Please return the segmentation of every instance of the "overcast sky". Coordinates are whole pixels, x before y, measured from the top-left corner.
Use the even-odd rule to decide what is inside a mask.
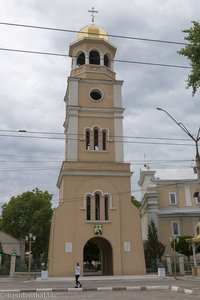
[[[65,104],[63,100],[67,85],[67,78],[70,74],[71,60],[67,57],[52,56],[5,51],[1,48],[68,54],[68,48],[70,43],[76,40],[77,33],[34,29],[0,24],[0,133],[0,204],[8,202],[10,198],[37,187],[42,190],[47,190],[54,195],[53,200],[54,207],[58,204],[58,192],[56,184],[61,164],[64,159],[64,145],[63,124],[65,117]],[[195,151],[194,144],[188,141],[177,140],[187,138],[178,126],[163,112],[156,110],[156,107],[161,107],[169,112],[178,122],[182,122],[192,134],[196,135],[200,124],[200,91],[193,98],[191,89],[186,89],[185,81],[189,73],[189,69],[147,65],[121,62],[115,62],[115,70],[117,74],[117,79],[123,80],[124,135],[130,137],[124,145],[125,153],[125,161],[131,162],[131,168],[134,172],[132,179],[132,193],[139,200],[140,195],[137,183],[139,179],[139,171],[146,161],[153,168],[190,168],[194,166]],[[110,34],[148,39],[165,40],[175,42],[185,42],[182,30],[191,27],[191,20],[199,21],[200,11],[199,0],[83,0],[0,0],[0,22],[30,25],[64,29],[76,31],[91,23],[91,18],[88,11],[93,5],[98,12],[95,18],[95,23],[103,28]],[[123,38],[110,37],[110,42],[117,46],[116,59],[150,63],[189,66],[189,61],[176,52],[183,46],[171,43],[162,43]],[[176,139],[174,140],[162,140],[163,137]],[[19,132],[13,132],[26,129],[27,133]],[[172,145],[178,143],[183,145]]]

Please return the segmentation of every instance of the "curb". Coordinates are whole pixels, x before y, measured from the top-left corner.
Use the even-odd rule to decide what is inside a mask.
[[[12,294],[23,293],[44,293],[73,292],[78,292],[99,291],[150,291],[163,290],[167,290],[171,291],[178,292],[190,295],[191,294],[198,294],[193,291],[193,290],[189,289],[179,288],[181,287],[164,285],[162,286],[131,286],[125,287],[121,286],[111,287],[107,287],[87,288],[46,288],[26,289],[22,289],[4,290],[0,290],[0,294],[4,294],[8,293]]]

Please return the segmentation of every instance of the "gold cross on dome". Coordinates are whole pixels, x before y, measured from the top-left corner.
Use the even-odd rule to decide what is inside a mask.
[[[92,23],[94,24],[95,15],[94,14],[99,12],[95,10],[94,9],[94,8],[93,6],[91,10],[88,10],[88,12],[91,12]]]

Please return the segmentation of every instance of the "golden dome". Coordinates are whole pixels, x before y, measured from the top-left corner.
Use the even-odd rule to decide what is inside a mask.
[[[100,27],[94,24],[91,24],[81,29],[78,34],[78,40],[84,38],[93,38],[102,39],[108,41],[108,36],[107,32]]]

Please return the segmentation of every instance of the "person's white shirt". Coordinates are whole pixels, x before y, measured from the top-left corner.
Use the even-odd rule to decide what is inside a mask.
[[[75,275],[80,275],[80,268],[81,267],[77,266],[75,268]]]

